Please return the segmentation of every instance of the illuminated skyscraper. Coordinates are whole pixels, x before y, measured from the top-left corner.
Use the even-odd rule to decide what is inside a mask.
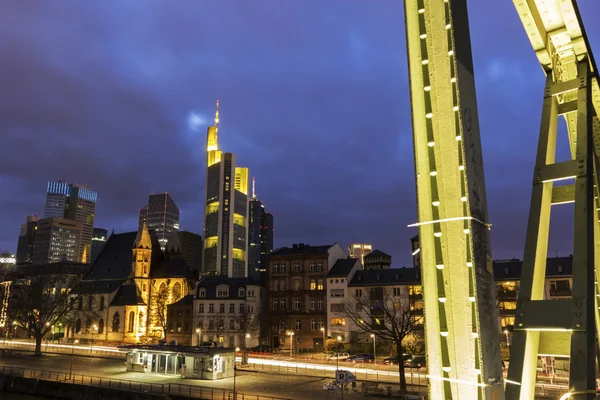
[[[218,145],[219,106],[218,100],[214,125],[207,128],[207,158],[205,200],[204,238],[203,261],[203,273],[209,274],[225,275],[229,277],[248,277],[248,222],[249,212],[248,202],[249,172],[248,168],[237,167],[235,154],[229,153],[222,153]]]
[[[62,261],[79,262],[85,257],[89,260],[86,253],[81,251],[81,239],[83,231],[83,223],[79,221],[62,218],[52,217],[38,220],[38,228],[35,237],[33,260],[33,264],[40,264],[53,263]]]
[[[21,225],[21,229],[18,241],[16,259],[17,264],[31,263],[33,259],[35,236],[37,230],[37,226],[39,218],[35,215],[28,215],[25,223]]]
[[[252,197],[249,202],[248,245],[248,275],[256,281],[265,284],[267,276],[266,272],[268,256],[273,250],[273,215],[267,212],[263,203],[255,197],[255,182],[253,178],[252,185]]]
[[[180,213],[179,209],[169,193],[165,192],[164,193],[150,194],[148,200],[148,205],[140,209],[139,224],[140,230],[145,220],[149,230],[154,230],[160,244],[161,249],[164,251],[167,243],[172,233],[179,230],[179,219]]]
[[[364,256],[368,254],[372,251],[372,245],[370,244],[350,244],[348,247],[348,253],[350,258],[356,258],[360,260],[362,266],[363,264],[364,267]]]
[[[97,199],[97,193],[85,185],[71,184],[61,181],[55,182],[48,182],[44,218],[63,218],[74,221],[78,221],[82,223],[81,241],[79,248],[79,262],[85,254],[86,262],[89,263],[91,258],[91,246],[96,203]]]

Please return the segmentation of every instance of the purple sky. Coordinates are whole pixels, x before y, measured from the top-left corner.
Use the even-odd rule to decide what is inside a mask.
[[[416,221],[415,190],[403,8],[402,0],[202,1],[117,0],[53,2],[21,0],[0,3],[0,249],[15,252],[19,229],[27,214],[42,214],[47,180],[86,183],[99,193],[95,225],[121,232],[137,229],[138,209],[144,205],[150,192],[169,191],[181,209],[181,229],[200,233],[202,229],[206,125],[212,120],[215,99],[221,100],[220,148],[237,154],[239,165],[248,166],[257,180],[257,194],[275,216],[276,247],[298,242],[313,244],[367,242],[394,256],[394,267],[410,264],[410,238],[418,232],[405,226]],[[533,168],[541,111],[544,77],[511,0],[470,1],[471,28],[494,258],[522,258]],[[571,206],[562,206],[553,225],[560,232],[551,236],[550,254],[568,255],[572,247]],[[600,1],[579,0],[594,53],[600,58],[600,24],[594,24],[593,15],[600,15]]]

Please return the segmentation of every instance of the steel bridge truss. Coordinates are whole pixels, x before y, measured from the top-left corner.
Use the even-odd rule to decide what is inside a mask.
[[[600,92],[596,67],[577,7],[573,0],[513,0],[546,77],[543,101],[541,125],[535,167],[522,273],[517,305],[506,391],[507,399],[529,400],[534,398],[538,355],[570,356],[570,399],[593,399],[596,385],[596,342],[598,327],[599,263],[600,236],[598,190],[598,156],[600,152],[600,124],[597,116],[600,109]],[[552,207],[574,202],[574,237],[572,299],[544,300],[544,289],[551,211]],[[561,115],[566,122],[571,160],[556,163],[557,126]]]

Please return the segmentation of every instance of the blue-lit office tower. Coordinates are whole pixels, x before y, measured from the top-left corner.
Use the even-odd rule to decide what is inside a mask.
[[[160,244],[161,250],[165,251],[167,243],[173,232],[179,231],[179,225],[180,211],[176,204],[168,192],[148,195],[148,204],[140,210],[139,217],[139,229],[141,229],[144,221],[146,220],[147,228],[154,231]]]
[[[82,222],[81,238],[79,252],[79,259],[89,263],[91,258],[91,246],[96,203],[97,199],[97,193],[89,188],[87,185],[71,184],[61,181],[48,182],[44,218],[56,217]]]

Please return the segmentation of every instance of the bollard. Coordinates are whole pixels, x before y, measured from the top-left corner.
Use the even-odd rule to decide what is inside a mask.
[[[392,390],[391,386],[387,386],[387,396],[390,397],[392,396]]]

